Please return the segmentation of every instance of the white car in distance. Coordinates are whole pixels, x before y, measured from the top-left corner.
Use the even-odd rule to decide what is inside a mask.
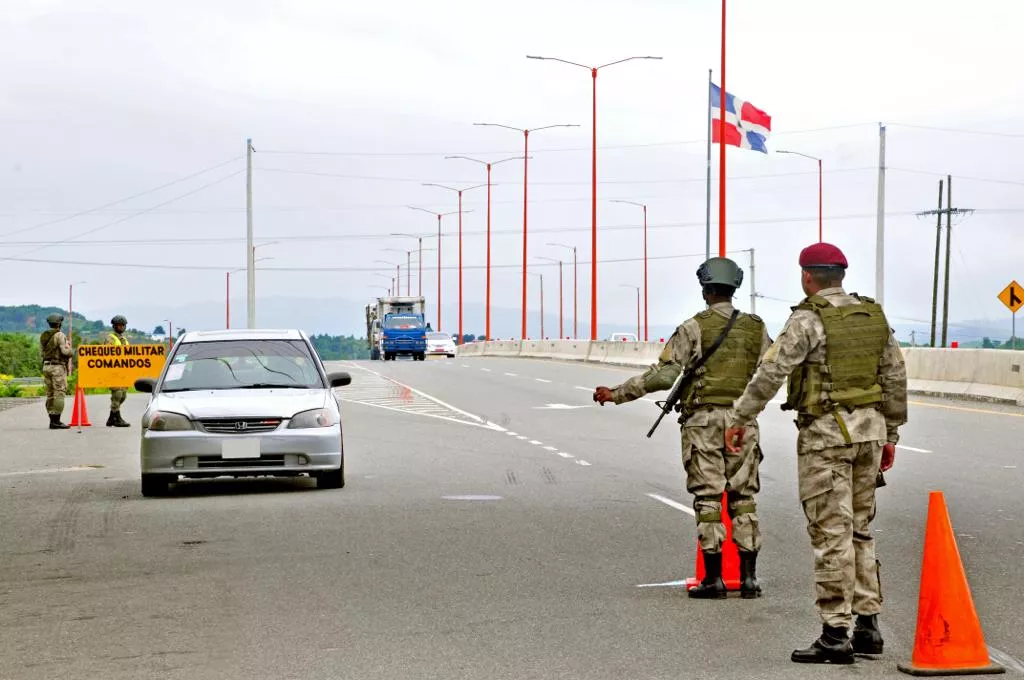
[[[454,358],[456,354],[456,346],[452,337],[446,333],[438,332],[427,333],[427,355],[444,355],[450,358]]]

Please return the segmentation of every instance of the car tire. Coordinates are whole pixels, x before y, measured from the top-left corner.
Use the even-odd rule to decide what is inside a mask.
[[[455,356],[454,354],[448,354],[447,357],[448,358],[452,359],[456,357]]]
[[[344,462],[344,458],[342,458],[341,466],[336,470],[320,472],[316,474],[317,489],[339,489],[345,487]]]
[[[156,497],[166,495],[168,492],[170,483],[176,479],[173,476],[156,474],[141,474],[141,492],[144,497]]]

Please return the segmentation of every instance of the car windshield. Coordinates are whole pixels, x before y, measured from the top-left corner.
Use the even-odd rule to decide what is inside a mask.
[[[299,340],[231,340],[223,341],[186,343],[179,346],[171,359],[160,390],[166,392],[205,390],[280,388],[323,388],[324,384],[314,360],[305,343]]]
[[[432,341],[446,341],[451,340],[450,336],[445,333],[429,333],[427,337]]]
[[[386,319],[384,323],[384,328],[389,329],[419,329],[423,327],[423,323],[418,317],[412,316],[393,316]]]

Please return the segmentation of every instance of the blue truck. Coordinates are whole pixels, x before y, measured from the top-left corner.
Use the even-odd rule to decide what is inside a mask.
[[[372,359],[394,360],[401,355],[412,356],[414,360],[424,361],[427,348],[425,314],[425,298],[414,296],[390,297],[380,297],[367,307],[367,334]]]

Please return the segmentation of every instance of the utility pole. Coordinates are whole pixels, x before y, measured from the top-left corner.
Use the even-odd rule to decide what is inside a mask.
[[[246,139],[246,158],[247,164],[246,187],[247,229],[247,253],[246,257],[247,267],[247,327],[251,329],[255,328],[255,285],[253,219],[252,196],[252,155],[254,150],[251,137]]]
[[[751,306],[750,311],[751,314],[756,314],[756,300],[757,294],[756,289],[755,266],[755,248],[749,248],[750,262],[749,266],[750,270],[750,284],[751,288],[750,299]]]
[[[946,242],[942,321],[941,338],[941,347],[947,347],[948,331],[948,320],[951,244],[952,215],[970,215],[974,209],[952,208],[952,180],[951,175],[947,175],[945,182],[946,194],[946,207],[942,209],[942,181],[940,181],[939,198],[939,209],[916,213],[919,217],[937,215],[937,230],[935,264],[935,271],[933,285],[933,303],[931,335],[930,346],[935,347],[936,331],[937,301],[938,272],[942,216],[946,215]]]
[[[911,329],[910,333],[911,339],[911,343],[912,347],[916,347],[916,331]]]
[[[884,124],[879,123],[879,156],[877,202],[876,235],[876,260],[875,293],[876,301],[882,305],[884,301],[884,244],[885,222],[885,152],[886,128]]]

